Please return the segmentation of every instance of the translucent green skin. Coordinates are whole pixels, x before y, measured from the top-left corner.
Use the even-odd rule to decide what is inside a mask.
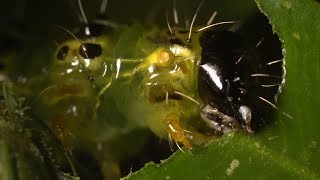
[[[167,130],[162,120],[166,114],[172,113],[178,116],[184,129],[188,129],[189,122],[199,115],[199,105],[185,98],[174,93],[175,90],[200,101],[197,92],[197,63],[200,59],[200,50],[197,37],[194,37],[192,43],[184,43],[191,47],[186,47],[170,44],[167,29],[163,30],[156,28],[144,27],[137,24],[119,30],[111,36],[103,36],[79,41],[75,39],[67,41],[59,46],[69,46],[69,51],[64,60],[54,59],[54,64],[50,71],[50,89],[42,93],[40,102],[41,112],[46,115],[45,119],[50,119],[58,114],[64,118],[74,119],[68,124],[66,119],[56,124],[55,120],[49,120],[48,124],[54,128],[67,128],[73,135],[91,141],[95,140],[104,141],[122,133],[127,133],[137,127],[147,127],[160,137],[167,137]],[[86,59],[79,55],[79,46],[85,42],[100,44],[103,50],[102,55],[93,59]],[[171,53],[170,62],[163,64],[159,63],[158,54],[164,50]],[[181,34],[181,40],[187,40],[187,34]],[[166,101],[166,91],[170,98]],[[87,128],[79,127],[80,125]]]
[[[167,33],[167,29],[161,30],[154,28],[141,31],[142,27],[137,25],[123,33],[125,36],[133,31],[141,32],[140,36],[132,36],[137,38],[135,47],[141,47],[141,52],[137,53],[135,48],[131,53],[137,60],[138,64],[133,68],[123,63],[124,76],[112,84],[109,96],[113,98],[119,111],[123,115],[130,125],[137,126],[142,126],[149,127],[157,136],[167,138],[168,134],[163,119],[166,115],[172,113],[180,117],[180,122],[186,126],[188,125],[191,118],[199,115],[199,106],[193,102],[174,93],[175,90],[192,97],[199,101],[197,94],[197,86],[196,82],[197,78],[197,63],[200,59],[198,47],[191,50],[185,47],[171,45],[168,41],[170,37]],[[163,51],[167,51],[171,53],[170,62],[164,65],[159,62],[159,54]],[[170,93],[168,101],[165,100],[166,92]],[[179,100],[171,99],[171,95],[179,98]],[[160,44],[156,44],[155,41],[165,41]],[[177,52],[180,47],[180,52],[172,53],[175,49]],[[154,37],[154,40],[148,40],[149,37]]]
[[[197,64],[200,59],[199,33],[193,35],[192,41],[187,44],[187,33],[178,34],[179,29],[173,29],[177,37],[187,45],[185,47],[169,43],[170,37],[167,33],[167,29],[160,29],[156,27],[135,24],[129,27],[123,27],[103,36],[83,40],[73,39],[61,43],[53,57],[52,65],[47,76],[37,77],[29,80],[29,87],[35,91],[30,99],[36,99],[32,105],[32,112],[47,124],[64,146],[68,149],[85,149],[103,164],[106,162],[111,164],[136,152],[143,146],[144,137],[139,136],[132,141],[127,139],[134,130],[144,128],[149,129],[161,138],[167,138],[169,133],[165,117],[169,114],[173,114],[177,117],[181,128],[190,132],[188,136],[191,143],[200,143],[193,132],[200,124],[200,105],[174,92],[177,91],[186,95],[201,103],[197,89]],[[93,59],[83,58],[79,53],[80,43],[92,43],[101,45],[103,54]],[[57,53],[62,46],[70,47],[63,61],[57,58]],[[111,176],[116,176],[118,170],[101,167],[106,177]],[[161,60],[163,51],[169,58],[168,62],[162,63]],[[125,144],[120,146],[109,145],[116,141]],[[41,91],[35,92],[40,87]],[[165,98],[168,91],[168,99]],[[113,152],[117,152],[116,158]],[[124,146],[131,149],[128,150]]]

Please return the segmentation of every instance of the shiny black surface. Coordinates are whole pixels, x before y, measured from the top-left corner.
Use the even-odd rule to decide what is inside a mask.
[[[268,103],[260,98],[267,99],[270,103],[275,104],[276,99],[282,79],[282,62],[266,65],[273,59],[265,59],[259,50],[260,47],[249,44],[247,40],[241,35],[237,33],[229,31],[217,31],[211,30],[204,33],[200,39],[200,43],[202,48],[201,61],[199,68],[199,95],[206,104],[209,104],[220,112],[228,116],[237,120],[242,127],[245,127],[245,123],[239,111],[240,106],[245,106],[250,108],[252,116],[251,125],[250,125],[253,130],[257,129],[265,123],[265,115],[274,108]],[[265,87],[265,85],[271,85],[276,84],[275,86]]]

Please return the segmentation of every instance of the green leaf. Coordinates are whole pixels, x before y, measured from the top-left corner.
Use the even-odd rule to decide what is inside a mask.
[[[320,104],[319,88],[320,74],[320,54],[319,50],[320,44],[320,28],[320,2],[313,0],[309,0],[302,2],[297,0],[291,1],[284,0],[278,1],[257,0],[258,4],[261,9],[270,19],[271,23],[283,42],[285,50],[286,67],[287,71],[287,76],[285,88],[281,98],[279,115],[278,120],[278,124],[264,133],[259,139],[266,139],[273,137],[277,139],[270,141],[264,141],[267,145],[277,150],[307,166],[314,171],[319,173],[320,153],[319,148],[320,138],[319,134],[320,126],[318,119],[318,108]],[[283,117],[280,112],[289,113],[293,119]]]
[[[192,152],[180,152],[176,153],[169,159],[163,162],[159,165],[152,163],[147,164],[145,168],[139,172],[130,175],[125,179],[207,179],[222,179],[231,177],[235,179],[248,178],[269,179],[276,178],[282,179],[286,178],[313,179],[319,178],[318,174],[311,171],[306,167],[274,150],[251,138],[245,137],[239,134],[230,134],[215,142],[213,142],[207,146],[195,148]]]
[[[232,177],[234,179],[244,179],[248,178],[261,179],[269,179],[273,178],[280,179],[288,178],[293,179],[319,179],[320,165],[320,148],[319,150],[320,139],[319,132],[320,128],[318,108],[320,107],[319,85],[320,79],[320,54],[319,50],[320,44],[320,2],[313,0],[307,0],[303,1],[297,0],[256,0],[261,11],[269,18],[274,30],[280,37],[283,43],[287,74],[286,83],[279,104],[279,109],[275,118],[275,123],[266,128],[266,130],[258,134],[254,137],[244,137],[243,135],[237,134],[226,136],[217,141],[211,143],[205,147],[196,148],[192,151],[192,155],[187,152],[178,152],[164,162],[158,165],[151,163],[141,170],[124,178],[128,179],[224,179]]]

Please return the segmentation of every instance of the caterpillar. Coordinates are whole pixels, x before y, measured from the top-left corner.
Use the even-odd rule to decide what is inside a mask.
[[[115,179],[119,177],[120,173],[118,161],[127,158],[131,152],[122,150],[132,148],[133,154],[143,147],[142,137],[137,138],[137,142],[131,143],[125,139],[138,129],[148,129],[161,139],[167,139],[170,143],[175,142],[178,148],[183,151],[180,145],[186,146],[185,150],[192,150],[193,145],[202,144],[231,132],[238,131],[252,134],[266,123],[265,116],[273,109],[277,108],[275,104],[283,86],[285,73],[283,60],[265,60],[257,49],[264,44],[264,40],[253,46],[239,33],[227,29],[239,22],[231,21],[213,23],[214,13],[206,25],[197,27],[195,23],[203,1],[197,8],[190,25],[186,27],[180,26],[177,22],[176,8],[174,10],[174,26],[167,16],[167,27],[160,27],[155,24],[143,24],[136,22],[129,25],[122,25],[107,21],[96,20],[89,21],[86,17],[80,0],[78,4],[84,23],[78,32],[71,32],[63,28],[59,27],[73,37],[58,45],[47,73],[29,79],[26,87],[16,86],[16,93],[22,96],[27,96],[30,102],[31,113],[43,121],[51,130],[65,148],[77,157],[88,154],[99,164],[99,170],[105,179]],[[102,1],[101,9],[105,9],[106,1]],[[116,141],[121,141],[119,146],[114,145]]]

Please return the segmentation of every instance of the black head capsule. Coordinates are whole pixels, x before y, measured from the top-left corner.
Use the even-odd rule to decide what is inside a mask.
[[[265,124],[265,115],[272,110],[279,92],[279,88],[282,83],[282,79],[283,69],[282,62],[268,65],[268,60],[261,59],[255,47],[251,47],[243,37],[235,32],[225,31],[211,31],[204,32],[200,40],[200,44],[202,48],[198,77],[199,95],[206,105],[202,109],[201,116],[204,121],[218,133],[226,133],[232,130],[239,130],[243,129],[248,132],[251,133]],[[279,74],[274,74],[275,71]]]

